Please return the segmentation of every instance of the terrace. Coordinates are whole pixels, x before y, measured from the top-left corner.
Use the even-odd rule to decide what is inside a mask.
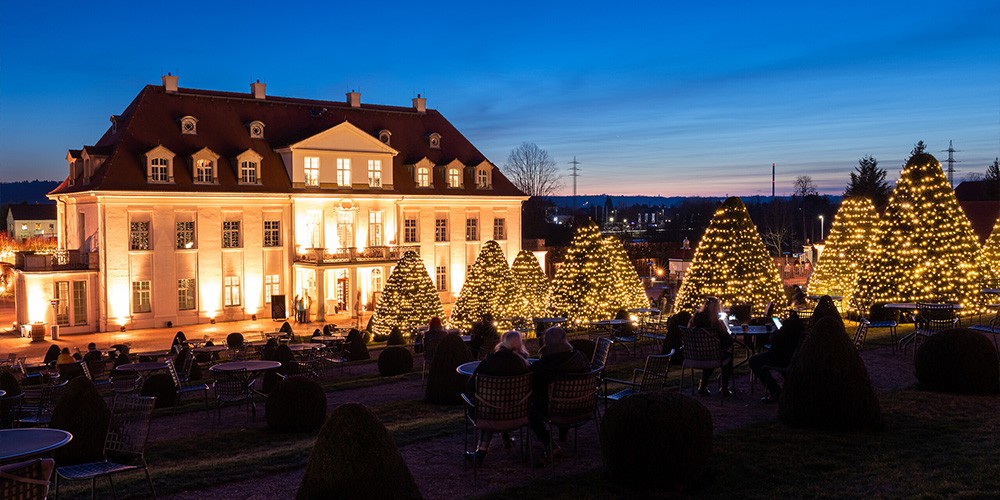
[[[331,250],[323,248],[311,248],[295,255],[294,260],[297,263],[311,264],[320,266],[327,265],[339,265],[355,263],[396,263],[406,251],[414,251],[419,252],[419,246],[372,246],[362,248],[350,247]]]

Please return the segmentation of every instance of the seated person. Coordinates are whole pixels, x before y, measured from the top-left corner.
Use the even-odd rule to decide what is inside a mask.
[[[72,356],[68,347],[64,347],[61,351],[57,358],[56,365],[72,364],[78,361]]]
[[[751,357],[748,362],[750,368],[756,377],[761,380],[769,393],[761,400],[768,404],[777,402],[782,390],[774,378],[770,370],[764,367],[776,367],[783,368],[788,366],[794,353],[798,347],[805,330],[804,324],[795,313],[792,313],[787,321],[783,323],[780,329],[772,333],[769,350]]]
[[[483,355],[493,350],[500,340],[496,327],[494,324],[493,317],[489,312],[482,315],[479,321],[473,324],[470,333],[470,340],[469,345],[471,353],[475,359],[480,359]]]
[[[495,345],[494,352],[486,356],[484,360],[480,363],[468,383],[466,392],[472,400],[476,390],[476,375],[507,376],[520,375],[529,372],[529,366],[527,362],[528,353],[526,349],[520,332],[512,330],[505,333],[499,343]],[[480,435],[480,440],[474,455],[477,464],[482,464],[487,453],[493,436],[493,432],[483,430]],[[509,446],[510,440],[509,436],[504,432],[505,446]]]
[[[707,297],[702,307],[692,318],[689,324],[690,327],[703,329],[720,340],[720,350],[727,351],[731,350],[733,343],[726,324],[721,318],[722,309],[720,300],[715,297]],[[720,392],[721,396],[729,396],[733,394],[728,386],[733,372],[733,360],[730,352],[727,362],[723,364],[719,380]],[[702,371],[702,376],[698,389],[699,395],[706,396],[710,394],[708,383],[715,369],[709,368]]]
[[[671,316],[668,322],[660,355],[667,355],[673,350],[674,354],[671,359],[671,364],[680,365],[683,360],[682,342],[680,329],[690,323],[692,316],[688,311],[681,311]]]
[[[97,350],[95,343],[92,342],[88,344],[86,354],[84,354],[83,359],[85,362],[92,363],[96,363],[104,361],[103,354],[101,351]]]
[[[574,350],[571,344],[566,340],[566,331],[560,327],[551,327],[543,332],[544,346],[540,352],[540,359],[531,366],[532,376],[532,384],[531,407],[529,415],[530,426],[532,430],[547,449],[551,443],[551,437],[545,424],[548,414],[548,393],[549,387],[560,375],[585,373],[589,370],[590,362],[580,351]],[[558,455],[561,451],[560,446],[552,445],[553,455]],[[560,428],[560,438],[564,439],[568,429]]]
[[[43,363],[50,366],[56,364],[61,352],[60,348],[56,345],[51,345],[48,349],[43,359]]]

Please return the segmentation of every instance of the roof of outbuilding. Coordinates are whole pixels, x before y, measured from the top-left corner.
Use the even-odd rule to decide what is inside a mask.
[[[21,203],[19,204],[13,204],[9,205],[9,210],[15,220],[53,220],[57,218],[56,206],[54,203],[42,204],[35,204]]]

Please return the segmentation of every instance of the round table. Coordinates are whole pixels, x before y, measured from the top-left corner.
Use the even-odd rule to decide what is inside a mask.
[[[129,353],[132,355],[140,358],[144,357],[151,358],[158,358],[170,356],[171,350],[158,350],[156,351],[150,351]]]
[[[298,344],[289,344],[288,346],[291,351],[295,352],[308,350],[317,349],[325,347],[325,345],[321,343],[302,343]]]
[[[192,353],[199,353],[203,354],[219,352],[224,351],[228,349],[228,347],[224,345],[214,345],[212,346],[205,346],[192,349]]]
[[[166,362],[134,362],[130,363],[124,364],[114,368],[116,370],[139,372],[146,372],[166,369]]]
[[[244,361],[238,361],[221,363],[209,367],[209,371],[221,375],[226,375],[231,376],[242,370],[246,370],[246,375],[243,381],[246,384],[257,377],[262,372],[278,368],[282,366],[280,362],[275,361],[255,360],[248,360]]]
[[[475,372],[482,360],[477,360],[465,363],[464,363],[456,367],[456,373],[467,376],[472,376]],[[538,358],[528,358],[527,361],[529,365],[532,365],[540,359]]]
[[[9,461],[47,452],[67,444],[72,438],[72,434],[63,430],[46,428],[27,428],[25,429],[8,429],[0,430],[0,461]]]

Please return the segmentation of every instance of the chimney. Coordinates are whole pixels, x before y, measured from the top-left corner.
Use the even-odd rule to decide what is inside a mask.
[[[360,107],[360,93],[353,90],[350,92],[346,93],[347,102],[351,105],[352,108],[356,108]]]
[[[426,113],[426,98],[421,97],[419,93],[418,96],[412,99],[412,105],[415,110],[420,113]]]
[[[258,78],[255,83],[251,83],[251,92],[254,98],[262,100],[265,99],[265,95],[266,83],[261,83]]]
[[[178,90],[178,76],[171,75],[168,71],[168,74],[161,77],[164,88],[167,93],[176,93]]]

